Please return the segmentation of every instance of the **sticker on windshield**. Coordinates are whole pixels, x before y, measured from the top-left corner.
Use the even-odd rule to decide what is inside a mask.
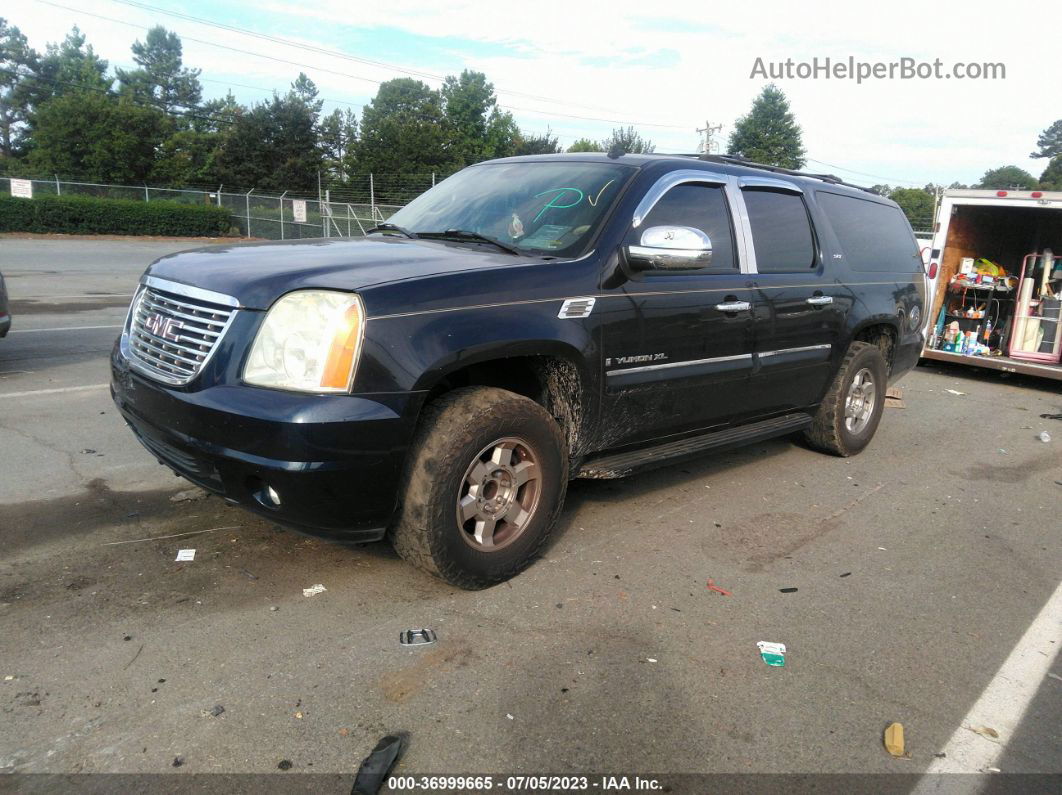
[[[508,230],[510,238],[515,239],[522,237],[524,234],[524,227],[519,215],[514,212],[511,218]]]
[[[521,247],[530,247],[542,249],[554,249],[563,247],[562,239],[572,227],[560,225],[543,225],[519,243]]]

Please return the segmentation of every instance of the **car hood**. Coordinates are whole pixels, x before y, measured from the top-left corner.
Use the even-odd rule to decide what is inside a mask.
[[[266,310],[280,296],[292,290],[310,288],[357,290],[373,285],[449,273],[513,265],[535,259],[510,255],[487,246],[457,244],[392,237],[375,236],[361,239],[323,239],[213,246],[177,253],[161,258],[149,267],[147,275],[222,293],[236,298],[243,307]]]

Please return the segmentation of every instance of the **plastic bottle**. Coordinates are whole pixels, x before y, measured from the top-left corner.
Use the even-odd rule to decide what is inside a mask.
[[[986,322],[983,337],[986,347],[989,343],[990,337],[993,329],[993,325],[991,319],[988,319]]]

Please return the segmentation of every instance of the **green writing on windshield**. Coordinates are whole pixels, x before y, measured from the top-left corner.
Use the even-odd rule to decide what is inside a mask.
[[[584,194],[582,190],[571,187],[562,187],[541,192],[535,195],[536,197],[552,193],[556,194],[546,203],[535,217],[531,223],[535,222],[549,209],[563,209],[573,207],[580,203],[584,199]],[[559,203],[559,199],[569,192],[577,194],[578,198],[571,202],[566,204]]]

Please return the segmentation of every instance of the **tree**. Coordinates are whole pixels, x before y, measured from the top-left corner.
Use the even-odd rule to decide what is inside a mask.
[[[291,90],[288,96],[294,101],[301,102],[315,117],[320,113],[323,106],[323,101],[318,98],[318,90],[314,82],[304,73],[300,72],[296,80],[291,86]]]
[[[805,151],[803,147],[801,129],[796,123],[788,101],[783,92],[773,84],[768,84],[754,101],[750,112],[736,121],[728,143],[728,153],[754,161],[789,169],[799,169],[805,164]]]
[[[573,143],[567,150],[569,153],[588,152],[603,152],[602,145],[587,138],[580,138]]]
[[[35,145],[37,124],[35,112],[51,99],[76,94],[95,93],[100,96],[108,95],[112,81],[107,75],[108,62],[99,58],[75,25],[60,44],[49,43],[41,56],[24,44],[24,38],[15,28],[0,24],[5,30],[0,35],[0,67],[12,81],[6,88],[0,87],[0,118],[0,139],[7,147],[7,136],[11,137],[8,152],[25,156]],[[0,86],[4,84],[4,75],[0,75]]]
[[[198,107],[203,96],[199,79],[200,70],[184,68],[182,57],[182,45],[178,36],[159,25],[149,30],[144,42],[137,41],[132,45],[133,59],[140,68],[135,70],[117,70],[122,92],[129,92],[136,101],[149,103],[167,113],[192,110]]]
[[[651,140],[643,139],[639,133],[631,126],[613,129],[609,136],[600,142],[600,151],[623,154],[652,154],[655,150],[655,145]]]
[[[1037,180],[1026,171],[1016,166],[1009,165],[986,171],[977,187],[983,189],[1008,189],[1031,190],[1037,187]]]
[[[9,25],[5,19],[0,16],[0,157],[11,158],[16,154],[29,114],[27,97],[20,87],[39,67],[39,56],[29,45],[26,37],[17,27]]]
[[[173,131],[159,146],[150,179],[157,184],[180,186],[217,182],[216,161],[227,131],[246,110],[236,102],[235,98],[230,91],[224,98],[211,100],[201,105],[197,115],[189,119],[189,128]]]
[[[76,25],[60,44],[48,44],[45,53],[40,59],[37,79],[30,81],[31,104],[38,104],[50,98],[74,92],[87,91],[104,92],[110,90],[113,80],[107,76],[109,62],[98,57],[92,46],[86,44],[86,38]]]
[[[538,134],[520,133],[513,154],[518,156],[559,153],[561,150],[557,136],[547,127],[546,133],[540,135]]]
[[[363,110],[355,158],[358,171],[394,174],[422,174],[438,171],[449,171],[454,163],[446,128],[441,96],[422,82],[409,78],[397,78],[381,84],[376,95]]]
[[[322,153],[324,174],[329,183],[346,181],[351,171],[353,150],[356,144],[358,124],[356,114],[348,108],[344,113],[337,108],[330,114],[322,119],[319,126],[319,141]]]
[[[508,157],[514,155],[521,137],[520,131],[511,113],[495,107],[492,111],[487,124],[487,144],[486,151],[487,157],[492,158]]]
[[[30,153],[30,165],[39,172],[113,183],[139,183],[147,180],[154,164],[157,146],[165,128],[165,117],[160,112],[111,95],[94,92],[67,93],[46,101],[35,113],[34,146]]]
[[[1030,158],[1054,158],[1062,153],[1062,118],[1052,124],[1041,133],[1038,138],[1037,143],[1039,150],[1030,154]]]
[[[1051,159],[1047,167],[1041,175],[1039,187],[1044,190],[1058,191],[1062,191],[1062,155],[1057,155]]]
[[[498,108],[494,88],[482,72],[464,70],[459,77],[447,76],[440,91],[444,110],[451,137],[452,153],[457,165],[463,166],[491,158],[508,155],[513,151],[518,132],[511,115]]]
[[[892,193],[893,189],[889,184],[876,184],[870,188],[870,191],[878,195],[888,197]]]
[[[917,229],[931,227],[933,222],[933,213],[935,204],[933,194],[928,189],[910,188],[896,188],[891,191],[889,197],[898,204],[912,226]]]
[[[256,104],[247,112],[237,112],[234,122],[221,132],[221,141],[214,160],[214,174],[216,181],[242,189],[281,190],[316,190],[318,173],[322,169],[323,158],[318,139],[318,112],[321,106],[316,87],[311,80],[301,74],[284,97],[275,93],[270,100]]]

